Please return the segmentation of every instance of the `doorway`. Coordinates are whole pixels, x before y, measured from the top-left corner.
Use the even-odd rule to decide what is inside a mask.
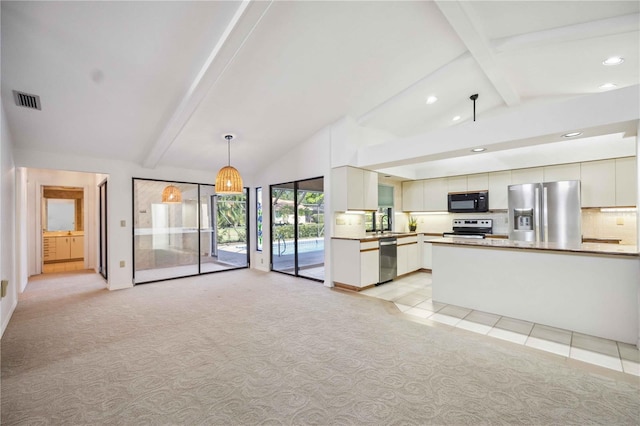
[[[42,186],[41,208],[42,216],[42,273],[49,273],[75,271],[84,269],[84,215],[83,211],[84,201],[84,188],[80,187],[60,186]]]
[[[324,179],[321,177],[274,185],[271,186],[271,270],[318,281],[324,281]]]

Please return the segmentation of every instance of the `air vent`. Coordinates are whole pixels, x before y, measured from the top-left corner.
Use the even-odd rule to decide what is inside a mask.
[[[41,110],[41,105],[39,96],[13,90],[13,93],[15,101],[18,106],[34,109]]]

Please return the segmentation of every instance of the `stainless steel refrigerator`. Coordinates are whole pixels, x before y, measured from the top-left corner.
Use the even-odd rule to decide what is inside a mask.
[[[582,243],[581,223],[580,180],[510,185],[508,189],[509,223],[509,239],[520,241],[553,242],[563,245],[576,245]]]

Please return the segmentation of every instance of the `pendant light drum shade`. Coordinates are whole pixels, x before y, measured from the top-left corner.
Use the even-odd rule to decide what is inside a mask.
[[[243,182],[238,170],[231,166],[224,166],[218,173],[215,184],[215,192],[219,194],[239,194],[243,193]]]
[[[172,185],[167,185],[169,186],[165,187],[162,193],[162,203],[182,203],[182,198],[181,191],[176,186]]]
[[[215,185],[215,192],[218,194],[243,194],[243,182],[239,171],[230,165],[230,142],[233,136],[228,134],[223,137],[227,140],[228,146],[228,158],[229,160],[228,165],[220,169],[217,175]]]

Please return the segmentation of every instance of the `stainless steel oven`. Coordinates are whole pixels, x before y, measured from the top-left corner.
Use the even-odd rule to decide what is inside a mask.
[[[379,251],[380,255],[379,264],[379,284],[381,284],[392,280],[397,277],[397,239],[393,237],[391,238],[381,238],[379,241]]]

